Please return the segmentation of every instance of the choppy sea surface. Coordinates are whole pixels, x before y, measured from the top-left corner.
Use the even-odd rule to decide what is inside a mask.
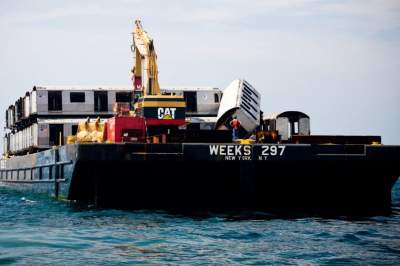
[[[393,206],[391,215],[368,217],[315,217],[287,218],[272,216],[265,214],[225,214],[181,215],[158,211],[136,211],[102,210],[87,208],[78,208],[64,202],[56,201],[46,196],[25,194],[6,187],[0,187],[0,264],[5,265],[134,265],[138,264],[153,265],[293,265],[400,265],[400,182],[397,183],[393,191]]]

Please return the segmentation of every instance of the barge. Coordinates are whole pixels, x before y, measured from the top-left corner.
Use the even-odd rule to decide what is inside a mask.
[[[261,95],[247,80],[237,79],[223,90],[211,87],[176,87],[160,88],[158,84],[156,58],[153,42],[137,21],[134,31],[133,48],[135,66],[132,70],[133,89],[115,86],[35,86],[6,110],[6,134],[4,138],[4,152],[0,167],[0,183],[32,193],[44,193],[75,202],[110,208],[229,211],[234,210],[259,210],[263,211],[295,209],[360,212],[364,213],[387,211],[391,208],[391,189],[400,175],[400,146],[382,145],[380,136],[331,136],[311,135],[310,117],[298,110],[266,115],[260,109]],[[230,122],[237,118],[240,124],[237,128]]]
[[[400,146],[360,145],[279,144],[255,144],[249,145],[212,143],[202,144],[191,143],[173,144],[152,144],[122,143],[120,144],[72,144],[28,155],[18,156],[2,161],[0,174],[2,182],[30,192],[47,194],[77,202],[82,202],[103,207],[146,209],[214,210],[219,211],[239,209],[244,210],[263,210],[296,208],[338,210],[364,212],[389,210],[391,205],[391,190],[399,175]]]

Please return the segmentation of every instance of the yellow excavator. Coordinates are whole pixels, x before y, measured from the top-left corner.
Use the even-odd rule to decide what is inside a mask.
[[[134,55],[134,67],[132,67],[134,91],[134,106],[135,114],[146,118],[147,122],[156,125],[180,125],[184,124],[185,116],[185,110],[186,106],[184,98],[181,96],[169,95],[161,95],[158,79],[157,57],[154,46],[154,42],[143,28],[140,21],[136,19],[133,34],[133,45],[130,47]]]
[[[125,141],[127,139],[133,139],[142,140],[146,137],[151,137],[161,135],[186,124],[185,117],[185,113],[186,105],[185,100],[182,96],[170,95],[161,95],[158,77],[157,56],[154,47],[153,41],[143,29],[140,21],[136,19],[133,34],[133,44],[131,48],[134,55],[134,67],[132,68],[133,78],[133,111],[129,111],[129,106],[115,104],[117,115],[103,124],[99,119],[94,122],[90,122],[90,120],[79,122],[78,135],[69,137],[68,143],[81,142],[108,142],[112,143]]]

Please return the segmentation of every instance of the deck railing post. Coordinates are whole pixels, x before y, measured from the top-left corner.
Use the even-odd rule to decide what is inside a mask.
[[[55,193],[55,198],[58,199],[59,195],[59,189],[60,183],[59,185],[60,173],[60,167],[57,163],[59,160],[59,149],[57,148],[53,151],[55,152],[54,156],[55,174],[54,182],[55,188],[54,187]]]

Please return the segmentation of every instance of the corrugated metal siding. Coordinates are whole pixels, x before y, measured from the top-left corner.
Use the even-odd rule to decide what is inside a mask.
[[[26,145],[26,129],[24,129],[20,132],[22,132],[22,136],[21,145],[20,149],[23,150],[21,149],[25,149]]]
[[[3,139],[3,153],[5,154],[8,152],[8,148],[7,150],[8,142],[7,137],[6,135]]]
[[[276,129],[278,130],[279,134],[280,135],[282,140],[288,140],[289,136],[289,133],[288,128],[289,122],[288,118],[284,117],[281,117],[276,119]]]
[[[38,114],[43,113],[47,113],[48,111],[48,102],[47,91],[39,90],[37,91],[36,102],[36,106],[37,112]]]
[[[70,86],[50,85],[36,85],[35,87],[37,91],[49,91],[47,90],[54,91],[92,91],[96,90],[107,91],[133,91],[132,86],[124,86],[104,85],[90,85],[84,86],[80,85],[74,86]]]
[[[38,146],[41,147],[48,147],[49,143],[48,134],[49,136],[49,128],[48,124],[39,124],[38,127]]]
[[[260,95],[249,83],[244,80],[237,79],[232,82],[223,92],[221,103],[219,107],[217,127],[224,127],[232,120],[232,116],[236,115],[240,122],[242,127],[248,132],[252,132],[259,124],[260,114]],[[230,113],[233,115],[228,117],[225,116]],[[224,118],[224,121],[220,120]]]
[[[13,105],[9,110],[9,127],[11,127],[15,122],[15,108]]]
[[[23,137],[23,133],[24,132],[20,131],[16,134],[18,135],[17,150],[22,150]]]
[[[33,124],[31,128],[32,130],[32,145],[33,147],[37,147],[39,146],[38,137],[38,124]]]
[[[17,101],[15,105],[15,111],[14,115],[15,119],[15,122],[18,122],[19,120],[18,116],[19,108],[19,107],[17,103],[19,102]]]
[[[37,112],[37,91],[33,91],[31,92],[30,101],[30,114],[36,114]]]
[[[27,118],[28,117],[30,116],[30,96],[25,96],[24,99],[24,113],[23,117]]]
[[[14,135],[12,134],[10,134],[10,143],[9,148],[10,146],[10,151],[14,151]]]
[[[299,135],[310,135],[310,119],[308,118],[300,118],[299,121]]]

